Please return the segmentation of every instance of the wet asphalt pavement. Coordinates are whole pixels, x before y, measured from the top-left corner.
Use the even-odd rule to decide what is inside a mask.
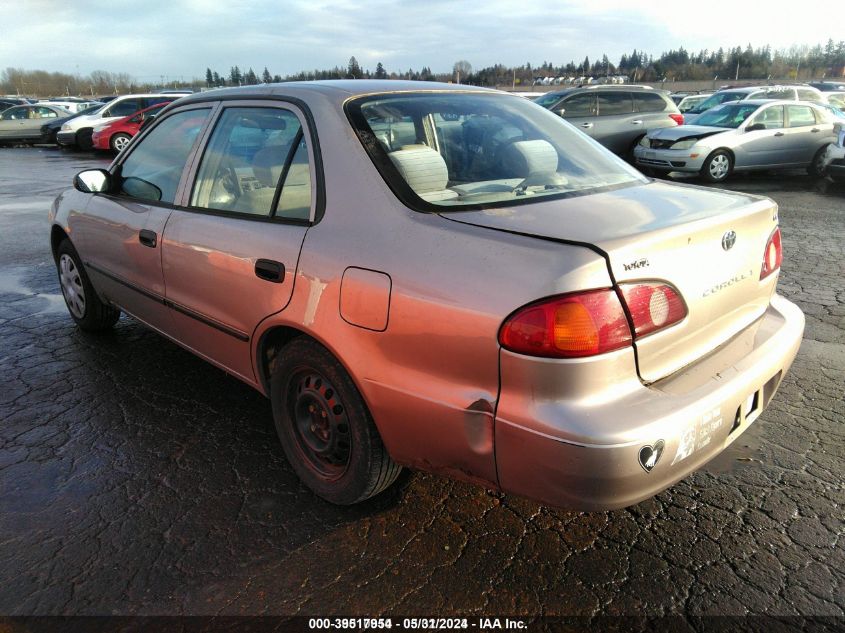
[[[768,411],[717,461],[653,499],[626,510],[591,514],[563,511],[430,475],[407,472],[388,493],[356,508],[334,508],[300,485],[284,457],[273,428],[269,402],[248,387],[124,317],[112,333],[95,337],[79,332],[65,312],[49,250],[46,210],[79,169],[108,165],[109,158],[48,148],[0,148],[0,614],[352,614],[356,615],[545,614],[844,614],[845,596],[845,188],[796,173],[734,178],[727,187],[772,196],[779,204],[786,252],[779,291],[806,311],[807,327],[800,354]]]

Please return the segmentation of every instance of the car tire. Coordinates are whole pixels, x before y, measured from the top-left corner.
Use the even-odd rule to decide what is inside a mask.
[[[93,149],[93,143],[92,139],[93,129],[84,129],[77,132],[76,137],[76,144],[79,149],[85,150],[89,150]]]
[[[85,331],[92,332],[107,330],[114,326],[120,316],[120,310],[102,302],[96,293],[82,264],[78,254],[69,240],[65,239],[59,245],[56,252],[56,262],[61,290],[69,313],[79,328]]]
[[[121,133],[114,133],[109,140],[109,145],[112,150],[116,153],[118,153],[128,145],[132,138],[129,134]]]
[[[324,347],[312,339],[301,337],[295,339],[281,349],[273,361],[270,388],[274,423],[287,459],[302,482],[323,499],[339,505],[350,505],[373,497],[388,488],[400,474],[401,468],[389,456],[367,407],[351,378],[339,361]]]
[[[825,166],[823,162],[827,151],[827,144],[818,150],[814,156],[813,160],[807,168],[808,175],[812,177],[819,178],[824,177],[825,173]]]
[[[709,155],[704,162],[700,172],[701,177],[706,181],[712,183],[723,182],[732,173],[733,167],[733,160],[729,152],[722,150],[716,150]]]

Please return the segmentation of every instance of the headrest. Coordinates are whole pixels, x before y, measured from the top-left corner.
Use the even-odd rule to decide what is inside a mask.
[[[286,159],[289,147],[281,145],[271,145],[260,150],[254,154],[252,166],[254,175],[264,187],[276,187]]]
[[[558,166],[558,154],[552,144],[545,140],[539,139],[533,140],[517,141],[505,147],[503,157],[503,165],[510,175],[527,178],[531,175],[553,173],[557,172]]]
[[[411,188],[418,194],[445,190],[448,182],[448,170],[444,159],[437,151],[425,145],[407,145],[398,150],[388,154],[392,162]]]

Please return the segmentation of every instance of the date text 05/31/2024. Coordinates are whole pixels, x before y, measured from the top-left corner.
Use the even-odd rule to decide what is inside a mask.
[[[505,630],[527,630],[527,625],[524,620],[519,619],[490,617],[468,618],[395,618],[386,617],[382,618],[310,618],[308,622],[308,628],[312,630],[340,630],[373,629],[430,630],[471,629],[482,631]]]

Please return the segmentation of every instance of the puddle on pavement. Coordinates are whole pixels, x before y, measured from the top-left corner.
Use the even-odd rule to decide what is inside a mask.
[[[65,311],[65,306],[64,299],[61,293],[45,293],[35,292],[27,287],[24,282],[24,276],[23,271],[5,271],[0,274],[0,295],[6,294],[19,295],[22,297],[31,297],[46,300],[46,305],[32,314],[35,315]]]
[[[763,426],[766,423],[758,418],[734,442],[719,455],[704,466],[703,469],[715,474],[733,472],[743,467],[752,466],[758,466],[763,463],[763,455],[761,450]]]

